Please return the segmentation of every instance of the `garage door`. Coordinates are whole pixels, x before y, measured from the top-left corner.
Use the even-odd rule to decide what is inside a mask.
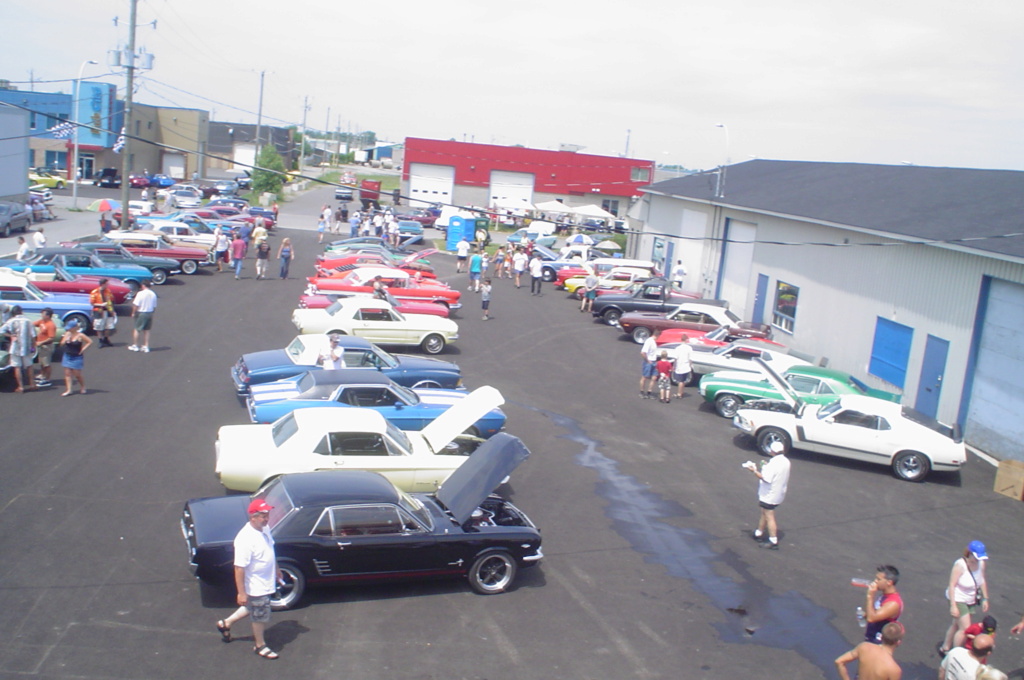
[[[409,167],[409,189],[410,205],[414,207],[425,207],[433,203],[452,204],[455,170],[454,166],[445,166],[417,163],[412,163]]]
[[[964,432],[967,443],[1002,459],[1011,458],[1024,461],[1024,449],[1019,445],[1024,439],[1024,419],[1019,417],[1024,410],[1024,395],[1020,388],[1024,380],[1024,285],[992,279],[989,288],[985,315],[979,340],[978,355],[970,398],[970,406]]]
[[[729,301],[731,310],[743,319],[747,319],[745,308],[750,286],[754,243],[758,225],[730,219],[727,221],[726,236],[727,241],[723,246],[721,276],[717,297]]]
[[[515,203],[532,204],[534,177],[533,173],[524,173],[496,170],[492,170],[490,181],[490,204],[493,205],[497,201],[504,203]]]
[[[162,173],[176,179],[181,179],[185,178],[185,156],[182,154],[168,153],[164,153],[162,161]]]
[[[233,166],[233,170],[243,171],[248,170],[255,165],[255,144],[236,144],[233,150],[233,158],[236,163],[241,163]]]

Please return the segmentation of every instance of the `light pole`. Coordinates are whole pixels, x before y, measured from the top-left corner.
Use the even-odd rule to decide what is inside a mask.
[[[725,185],[725,176],[726,168],[730,162],[730,139],[728,127],[723,123],[719,123],[714,126],[725,130],[726,142],[726,154],[725,165],[720,166],[716,194],[718,198],[724,197]]]
[[[73,174],[73,195],[72,210],[77,210],[78,186],[79,137],[80,127],[76,119],[79,106],[80,92],[80,86],[85,67],[90,64],[95,65],[99,63],[94,60],[88,60],[81,63],[77,80],[75,82],[74,95],[72,105],[72,117],[75,124],[74,134],[72,170]]]

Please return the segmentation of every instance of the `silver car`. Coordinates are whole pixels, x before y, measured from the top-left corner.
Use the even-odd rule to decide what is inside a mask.
[[[0,233],[5,237],[9,237],[12,231],[20,230],[26,233],[31,222],[31,213],[26,210],[24,205],[9,201],[0,201]]]

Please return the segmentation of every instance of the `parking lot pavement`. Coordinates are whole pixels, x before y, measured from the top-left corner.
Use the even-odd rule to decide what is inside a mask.
[[[1024,507],[992,492],[993,469],[973,459],[960,478],[939,477],[922,485],[899,482],[884,468],[794,454],[788,500],[779,510],[783,550],[767,554],[746,537],[757,517],[755,485],[739,464],[757,455],[727,422],[700,405],[695,389],[681,402],[666,404],[636,398],[639,348],[615,329],[594,323],[548,284],[541,299],[496,280],[490,322],[480,320],[479,302],[449,256],[433,256],[442,278],[463,290],[460,339],[443,357],[459,362],[470,387],[493,384],[507,397],[508,431],[523,438],[533,453],[504,490],[542,528],[546,558],[541,567],[523,572],[517,588],[497,597],[478,596],[460,581],[359,587],[312,593],[304,607],[275,615],[267,637],[283,657],[273,665],[253,657],[246,640],[224,646],[212,624],[230,609],[230,596],[198,587],[189,574],[177,517],[186,498],[223,494],[212,473],[216,428],[248,419],[233,395],[227,370],[241,352],[281,347],[296,333],[288,321],[317,247],[310,231],[291,231],[301,257],[290,281],[255,281],[250,260],[243,280],[207,272],[160,286],[151,354],[127,352],[128,320],[124,318],[113,349],[89,350],[84,371],[91,394],[61,399],[55,389],[20,395],[4,391],[3,474],[0,478],[0,583],[7,600],[0,616],[0,676],[175,679],[199,673],[225,679],[301,674],[310,678],[726,678],[751,677],[834,678],[830,660],[859,640],[854,611],[864,593],[849,586],[850,577],[871,577],[876,563],[899,566],[908,637],[897,653],[906,678],[934,677],[938,661],[933,648],[948,624],[943,591],[951,564],[969,540],[979,538],[989,544],[992,613],[1009,627],[1024,606],[1024,577],[1016,567]],[[1020,665],[1021,643],[1003,635],[992,662],[1008,671]]]

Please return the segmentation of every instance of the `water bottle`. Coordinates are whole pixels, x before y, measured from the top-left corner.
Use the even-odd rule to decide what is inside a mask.
[[[855,587],[866,588],[873,582],[869,579],[857,578],[851,578],[851,585]]]
[[[856,609],[856,615],[859,627],[864,628],[866,627],[867,623],[864,609],[860,605]]]

